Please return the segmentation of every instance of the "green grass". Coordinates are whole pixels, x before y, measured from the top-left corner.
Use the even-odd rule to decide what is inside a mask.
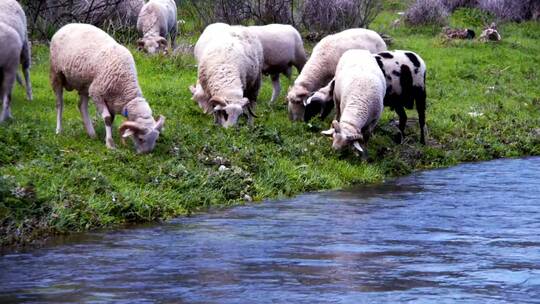
[[[243,122],[239,128],[227,130],[214,125],[212,118],[203,114],[192,100],[188,88],[196,79],[196,70],[192,56],[148,57],[134,51],[141,86],[155,113],[167,116],[165,129],[152,155],[136,155],[130,145],[121,146],[117,131],[114,135],[119,148],[109,151],[104,144],[104,128],[101,120],[94,118],[99,140],[87,138],[77,107],[77,93],[66,93],[64,134],[55,136],[55,103],[48,79],[48,48],[42,44],[34,46],[33,86],[35,99],[31,102],[26,101],[21,87],[17,85],[13,97],[13,114],[16,120],[0,125],[0,244],[28,243],[55,233],[65,233],[142,222],[157,221],[201,211],[208,207],[239,204],[247,194],[257,201],[291,196],[303,192],[346,187],[353,184],[380,182],[389,177],[407,174],[415,170],[450,166],[460,162],[540,154],[540,40],[540,25],[534,22],[500,25],[503,42],[485,44],[475,41],[444,42],[438,35],[439,28],[389,28],[390,22],[398,16],[393,11],[384,11],[371,28],[391,34],[395,42],[392,49],[411,49],[422,55],[428,66],[428,146],[418,144],[418,129],[414,123],[408,129],[407,143],[396,145],[392,139],[398,130],[390,123],[396,116],[387,109],[369,145],[370,159],[365,163],[350,153],[338,154],[331,150],[331,141],[321,136],[318,131],[328,127],[329,121],[314,121],[311,127],[302,123],[290,123],[287,117],[283,91],[279,103],[272,107],[267,104],[271,93],[269,81],[265,80],[258,107],[255,127],[250,128]],[[480,30],[473,13],[459,12],[450,22]],[[218,171],[222,163],[231,170]],[[415,111],[409,111],[409,117],[416,117]],[[192,42],[196,37],[181,37]],[[284,89],[290,83],[282,79]],[[472,117],[473,112],[483,115]]]

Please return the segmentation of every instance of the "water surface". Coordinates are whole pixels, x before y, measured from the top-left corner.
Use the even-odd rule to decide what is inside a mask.
[[[84,234],[62,243],[33,251],[0,256],[0,303],[25,302],[53,303],[70,302],[253,303],[377,303],[385,302],[469,303],[540,303],[540,157],[462,165],[448,169],[424,172],[376,186],[364,186],[344,191],[302,195],[290,200],[249,205],[176,220],[164,225],[102,233]]]

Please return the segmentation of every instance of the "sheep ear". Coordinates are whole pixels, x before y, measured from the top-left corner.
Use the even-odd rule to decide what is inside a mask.
[[[332,137],[335,132],[335,131],[332,127],[331,129],[323,131],[321,131],[321,133],[322,135]]]
[[[165,117],[161,115],[160,115],[154,128],[156,131],[161,132],[161,131],[163,128],[163,126],[165,122]]]
[[[223,98],[219,97],[212,97],[209,101],[209,102],[213,107],[220,106],[224,107],[228,105],[227,104]]]
[[[364,151],[361,146],[359,142],[357,141],[356,141],[353,143],[353,147],[361,153],[364,153]]]
[[[332,127],[335,131],[335,133],[340,133],[341,131],[341,127],[340,129],[339,122],[337,120],[333,120],[332,123]]]
[[[328,93],[330,98],[333,98],[335,86],[335,77],[334,80],[333,78],[329,84],[330,88],[329,93]]]
[[[194,95],[196,91],[196,87],[194,85],[190,85],[189,88],[191,93]]]

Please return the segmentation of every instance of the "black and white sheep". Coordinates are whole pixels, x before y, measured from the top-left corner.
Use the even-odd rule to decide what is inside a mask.
[[[127,117],[127,121],[123,122],[119,129],[122,138],[132,137],[138,153],[146,153],[152,151],[163,127],[165,118],[161,116],[156,120],[152,115],[152,111],[148,103],[144,98],[138,82],[134,59],[128,49],[118,43],[106,33],[97,27],[87,24],[74,24],[66,25],[56,32],[52,38],[50,46],[50,78],[52,87],[56,95],[57,119],[56,133],[62,133],[63,90],[77,90],[80,96],[79,107],[87,133],[93,139],[96,135],[88,113],[88,100],[90,96],[105,123],[106,138],[105,142],[108,148],[115,148],[112,133],[112,128],[114,117],[119,114]]]
[[[18,2],[14,0],[0,0],[0,22],[2,22],[16,31],[22,44],[22,48],[20,52],[20,62],[25,80],[25,86],[27,98],[28,100],[32,100],[32,89],[29,70],[31,65],[31,50],[30,43],[28,39],[27,28],[27,20],[24,11]]]
[[[325,96],[334,100],[336,108],[336,119],[332,123],[332,128],[321,133],[333,137],[332,147],[336,150],[340,150],[346,147],[351,146],[365,155],[365,147],[383,111],[383,102],[386,86],[384,75],[379,67],[377,62],[371,53],[365,50],[349,50],[344,53],[337,66],[335,77],[326,87],[318,91]]]
[[[362,49],[370,51],[372,53],[377,53],[387,49],[385,42],[377,33],[371,30],[356,28],[358,29],[349,29],[323,38],[314,48],[311,56],[292,86],[289,90],[287,97],[289,117],[292,120],[301,120],[304,118],[305,102],[311,93],[316,91],[327,84],[334,76],[338,62],[343,53],[352,49]]]
[[[425,145],[425,121],[426,99],[426,87],[425,83],[426,73],[426,66],[424,60],[417,54],[410,51],[397,50],[389,52],[379,52],[375,57],[385,76],[387,87],[384,101],[384,105],[394,110],[399,115],[399,128],[402,140],[405,135],[405,128],[407,120],[405,109],[412,109],[416,103],[416,109],[418,113],[418,118],[420,129],[420,142]]]
[[[143,6],[139,13],[137,23],[137,28],[141,37],[137,42],[139,49],[142,49],[150,54],[154,54],[161,51],[165,51],[167,47],[167,35],[170,36],[172,48],[174,49],[176,45],[176,36],[178,31],[177,18],[177,8],[174,0],[151,0]]]

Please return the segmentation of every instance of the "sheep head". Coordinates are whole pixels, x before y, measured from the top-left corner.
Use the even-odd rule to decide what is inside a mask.
[[[126,121],[119,126],[119,131],[123,139],[131,137],[135,145],[137,153],[143,153],[143,154],[151,152],[154,148],[157,140],[162,130],[165,121],[165,117],[160,115],[157,119],[151,118],[152,123],[148,127],[146,123],[135,121]]]
[[[293,85],[289,90],[288,95],[287,93],[288,111],[290,120],[295,121],[299,121],[303,119],[305,107],[304,106],[304,102],[309,96],[309,92],[304,86],[298,85]]]
[[[144,37],[138,40],[137,42],[137,46],[138,50],[142,50],[152,55],[161,52],[165,54],[167,53],[167,41],[164,37],[158,36],[147,36],[149,37]]]
[[[313,94],[308,98],[304,102],[305,111],[304,112],[304,121],[309,122],[315,115],[320,114],[322,119],[326,118],[324,116],[325,112],[330,112],[333,106],[333,97],[334,85],[335,81],[333,79],[328,85],[322,88]],[[326,109],[330,106],[329,110]]]
[[[320,132],[324,135],[328,136],[332,136],[333,140],[332,148],[335,150],[342,150],[347,147],[352,145],[354,149],[363,154],[364,150],[361,145],[364,142],[362,134],[354,132],[349,126],[342,126],[336,119],[332,123],[332,128],[326,131]]]
[[[213,107],[214,118],[216,123],[226,128],[236,125],[240,116],[245,113],[249,115],[256,116],[251,112],[249,100],[245,98],[235,101],[226,102],[224,98],[218,97],[212,97],[209,102]]]

